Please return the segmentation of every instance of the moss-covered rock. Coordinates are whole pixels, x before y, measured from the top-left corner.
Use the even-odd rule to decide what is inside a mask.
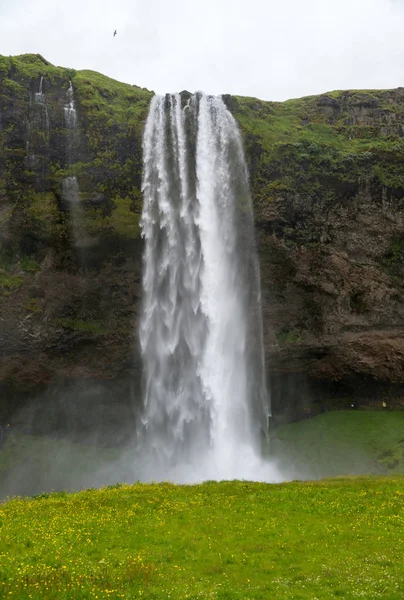
[[[315,395],[334,394],[372,395],[381,393],[383,385],[392,393],[402,394],[404,375],[402,357],[404,350],[404,260],[402,255],[404,192],[404,89],[392,90],[336,92],[279,103],[263,102],[250,98],[225,98],[238,121],[244,137],[252,188],[263,284],[264,320],[267,355],[273,383],[276,408],[291,394],[295,401],[307,404]]]
[[[2,313],[0,328],[2,362],[0,368],[0,387],[8,390],[7,397],[15,400],[17,392],[35,393],[54,379],[59,381],[92,377],[101,380],[139,376],[139,367],[132,357],[133,337],[139,301],[141,257],[139,223],[141,211],[142,133],[152,93],[141,88],[120,83],[98,73],[54,67],[38,54],[14,57],[0,57],[0,309]],[[73,87],[77,119],[75,130],[70,129],[64,115],[70,81]],[[74,197],[66,193],[67,183],[75,180],[77,188]],[[0,407],[0,416],[11,408],[5,400]]]

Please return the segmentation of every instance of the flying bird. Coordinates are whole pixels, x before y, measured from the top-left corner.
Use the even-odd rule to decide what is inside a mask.
[[[117,34],[117,30],[115,30],[113,34],[113,36],[114,38]]]

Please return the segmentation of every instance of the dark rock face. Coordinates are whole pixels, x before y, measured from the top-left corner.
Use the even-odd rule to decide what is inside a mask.
[[[120,84],[91,72],[75,72],[46,65],[38,56],[24,56],[14,59],[0,59],[0,408],[0,422],[32,397],[55,398],[73,387],[85,403],[89,388],[98,389],[104,385],[110,395],[115,388],[122,401],[120,410],[137,395],[128,392],[128,388],[140,390],[140,366],[136,351],[136,328],[141,289],[141,241],[139,235],[139,221],[141,210],[142,132],[152,94],[146,90]],[[73,85],[77,119],[77,131],[68,130],[64,113],[70,80]],[[65,194],[66,182],[73,179],[78,187],[78,197],[71,200]],[[65,420],[64,412],[59,410],[61,422]]]
[[[55,68],[38,56],[0,58],[0,420],[11,416],[30,399],[40,396],[55,407],[49,428],[68,426],[67,406],[80,406],[92,413],[94,423],[119,412],[126,423],[136,413],[140,398],[141,371],[136,332],[141,295],[142,241],[138,232],[141,209],[142,133],[152,94],[146,90],[119,83],[95,73]],[[404,89],[387,91],[339,92],[279,104],[228,96],[223,99],[240,123],[250,170],[261,270],[266,353],[275,412],[295,414],[313,400],[345,403],[352,395],[368,398],[389,394],[400,400],[404,383],[404,217]],[[73,135],[66,127],[64,109],[69,81],[73,83],[78,129]],[[67,178],[75,178],[79,192],[74,210],[64,191]],[[41,78],[44,103],[37,102]],[[44,427],[44,419],[37,418],[39,430]]]
[[[404,365],[403,359],[404,343],[404,222],[403,218],[404,178],[404,95],[402,89],[383,92],[342,92],[278,104],[263,103],[238,97],[234,110],[245,136],[254,199],[264,301],[264,321],[267,358],[271,375],[275,410],[286,404],[294,411],[293,405],[318,399],[319,403],[347,403],[349,398],[380,399],[385,393],[396,403],[403,403]]]

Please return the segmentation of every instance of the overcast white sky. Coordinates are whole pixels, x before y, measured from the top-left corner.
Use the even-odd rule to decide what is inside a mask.
[[[404,86],[404,0],[198,0],[28,0],[0,0],[0,54],[40,53],[53,64],[78,69],[94,69],[119,80],[146,87],[160,93],[187,90],[192,91],[201,90],[213,94],[228,93],[254,96],[269,100],[280,100],[338,89],[361,88],[383,88]],[[118,29],[118,35],[113,39],[113,30]]]

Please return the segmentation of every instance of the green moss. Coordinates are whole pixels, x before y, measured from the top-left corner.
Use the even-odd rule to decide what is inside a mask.
[[[74,83],[80,105],[85,107],[92,113],[96,112],[100,114],[96,120],[107,119],[107,125],[111,126],[118,122],[126,124],[130,126],[132,123],[137,124],[140,118],[142,118],[145,110],[147,111],[153,93],[145,89],[119,82],[97,72],[86,70],[76,72],[74,79]],[[112,119],[108,124],[108,118]]]
[[[28,54],[15,57],[0,57],[0,105],[11,101],[21,115],[30,115],[32,90],[36,90],[42,75],[51,126],[49,133],[36,126],[30,132],[30,147],[37,161],[27,166],[25,147],[15,148],[11,140],[23,135],[18,121],[9,122],[1,134],[0,153],[6,157],[4,173],[1,177],[0,187],[10,198],[17,213],[14,232],[12,225],[11,231],[15,239],[21,238],[23,252],[33,253],[45,243],[52,246],[70,244],[73,230],[77,227],[74,212],[66,203],[62,191],[64,177],[77,176],[80,192],[80,225],[85,233],[95,236],[105,234],[131,239],[139,236],[139,222],[141,210],[142,134],[153,92],[123,83],[92,71],[76,71],[53,66],[40,55]],[[73,84],[78,120],[70,157],[66,159],[66,141],[69,134],[61,123],[60,91],[67,87],[70,79]],[[13,217],[11,210],[2,219]],[[32,265],[27,267],[33,273],[37,267]],[[55,151],[57,156],[50,156]]]
[[[102,206],[97,208],[93,207],[85,208],[83,216],[85,229],[89,235],[97,235],[106,232],[118,237],[134,239],[139,236],[140,228],[139,229],[140,214],[134,211],[134,207],[137,201],[129,197],[120,198],[119,196],[114,198],[109,215],[105,215]]]
[[[293,466],[299,474],[307,477],[314,476],[320,478],[336,475],[366,473],[378,473],[389,470],[396,472],[404,472],[404,440],[403,435],[404,411],[386,410],[350,410],[344,411],[328,412],[303,421],[280,426],[274,429],[272,450],[283,466]]]
[[[31,199],[31,204],[27,211],[34,219],[39,221],[46,220],[50,219],[51,220],[57,217],[58,213],[58,208],[55,196],[54,196],[53,192],[37,192],[32,194]]]
[[[392,189],[400,189],[404,190],[404,171],[402,162],[397,160],[397,158],[393,158],[390,153],[385,157],[380,157],[381,159],[379,163],[374,166],[373,173],[384,187]]]
[[[288,331],[286,332],[282,332],[276,335],[276,339],[282,344],[291,344],[296,343],[302,341],[302,337],[301,332],[295,331]]]
[[[0,218],[0,224],[2,224],[9,220],[11,217],[13,213],[14,207],[11,207],[3,213]]]
[[[239,123],[244,139],[247,158],[250,168],[251,182],[254,199],[260,203],[271,202],[279,198],[283,200],[290,198],[292,205],[297,197],[304,203],[310,204],[325,200],[331,204],[347,201],[358,193],[360,185],[366,185],[368,190],[373,187],[378,195],[383,191],[387,196],[400,199],[404,197],[404,142],[401,136],[400,124],[404,118],[404,107],[390,90],[336,92],[284,102],[264,102],[251,98],[232,97],[231,102],[232,110]],[[315,241],[307,238],[308,232],[300,232],[294,243]],[[371,120],[357,122],[362,116],[362,109],[367,110]],[[388,135],[384,132],[390,128],[394,132]]]
[[[47,77],[52,82],[54,82],[56,78],[62,78],[67,80],[73,76],[75,72],[73,69],[67,69],[60,67],[55,67],[40,55],[38,54],[22,54],[24,55],[5,57],[0,57],[0,75],[9,73],[12,70],[18,72],[19,76],[27,80],[38,79],[43,75]]]
[[[2,79],[2,84],[6,90],[8,92],[18,97],[25,96],[26,92],[26,88],[24,86],[12,79],[6,78]]]
[[[20,265],[23,271],[29,273],[34,273],[40,270],[40,265],[34,260],[33,260],[26,257],[20,259]]]
[[[90,322],[78,319],[72,318],[63,318],[61,319],[57,319],[56,323],[66,329],[76,331],[87,332],[95,334],[103,334],[108,333],[108,330],[99,323],[95,322]]]
[[[0,270],[0,289],[2,288],[8,290],[13,290],[17,289],[22,285],[23,281],[23,277],[17,275],[13,275]]]
[[[115,198],[114,200],[116,207],[112,212],[109,218],[108,225],[112,227],[115,232],[122,236],[131,238],[139,236],[139,225],[140,215],[134,212],[131,207],[133,203],[131,198],[126,197],[124,198]]]
[[[43,312],[43,308],[42,308],[41,304],[37,298],[33,298],[29,300],[25,306],[25,309],[30,312],[37,314],[39,314]]]
[[[65,220],[65,214],[60,212],[55,194],[51,191],[47,192],[38,192],[28,191],[28,206],[25,207],[25,212],[31,221],[31,234],[47,240],[52,239],[61,239],[67,235]]]
[[[394,275],[399,274],[404,265],[404,238],[400,237],[393,240],[389,248],[385,254],[382,258],[381,263],[390,273]]]

